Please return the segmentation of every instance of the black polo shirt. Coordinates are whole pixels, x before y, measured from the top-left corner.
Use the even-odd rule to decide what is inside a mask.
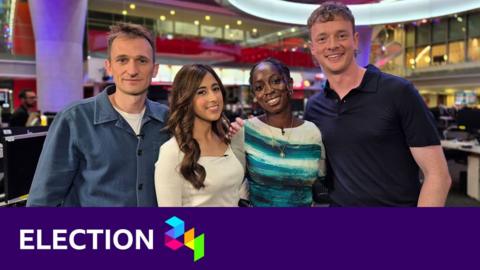
[[[408,147],[420,147],[441,144],[434,124],[432,116],[418,92],[411,83],[404,79],[384,73],[373,66],[369,65],[359,87],[352,90],[341,100],[327,82],[325,89],[308,100],[304,119],[314,122],[321,130],[330,169],[329,173],[333,180],[333,185],[330,195],[334,203],[345,206],[416,206],[418,199],[421,185],[419,181],[419,169]]]

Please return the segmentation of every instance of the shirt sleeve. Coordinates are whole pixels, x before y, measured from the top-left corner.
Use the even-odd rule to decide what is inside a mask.
[[[242,182],[240,187],[239,194],[240,199],[243,199],[248,200],[249,198],[249,190],[248,179],[246,178],[244,178]]]
[[[419,93],[410,81],[401,91],[399,95],[399,98],[395,99],[397,110],[399,114],[401,125],[406,137],[406,141],[409,147],[421,147],[435,145],[440,145],[439,136],[434,121],[433,117]]]
[[[68,192],[79,169],[80,153],[72,135],[74,121],[71,121],[67,115],[59,112],[49,129],[37,166],[27,202],[27,206],[61,206]]]
[[[320,130],[318,130],[320,133],[320,138],[318,143],[319,143],[321,151],[321,155],[319,160],[318,163],[318,175],[319,179],[324,179],[326,174],[326,154],[325,147],[323,143],[323,141]]]
[[[178,207],[182,206],[182,195],[184,179],[178,170],[178,167],[180,163],[180,150],[174,148],[170,142],[168,142],[160,147],[159,156],[155,166],[155,189],[157,198],[158,206],[163,207]]]
[[[244,132],[245,128],[243,126],[240,131],[232,137],[231,144],[232,150],[238,160],[239,160],[243,167],[243,168],[245,172],[246,166],[246,161],[244,145]]]
[[[232,150],[234,153],[237,159],[239,160],[243,167],[244,171],[246,170],[246,157],[244,144],[245,140],[245,127],[242,127],[240,131],[232,138],[231,143]],[[240,186],[239,194],[239,198],[248,200],[249,196],[249,189],[247,177],[246,179],[245,176]],[[248,120],[244,121],[244,125],[246,125]]]
[[[20,110],[16,110],[12,115],[10,119],[10,124],[9,122],[10,127],[25,127],[28,119],[28,113]]]

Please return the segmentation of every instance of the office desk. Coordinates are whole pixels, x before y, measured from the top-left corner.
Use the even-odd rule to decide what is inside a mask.
[[[468,153],[467,166],[467,195],[477,200],[480,200],[480,145],[478,145],[477,141],[468,141],[446,140],[442,140],[441,144],[443,148],[462,151]]]

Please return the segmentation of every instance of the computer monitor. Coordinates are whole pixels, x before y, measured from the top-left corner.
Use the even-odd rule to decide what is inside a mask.
[[[43,146],[47,133],[48,132],[40,132],[36,133],[33,133],[9,136],[5,136],[1,140],[3,147],[4,187],[6,202],[15,201],[20,198],[29,193],[30,188],[36,168]]]
[[[473,135],[478,135],[480,131],[480,109],[465,108],[458,111],[456,119],[457,122],[457,126],[461,129],[465,130]]]

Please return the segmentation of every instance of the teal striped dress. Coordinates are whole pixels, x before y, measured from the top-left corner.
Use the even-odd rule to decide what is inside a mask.
[[[312,184],[316,179],[325,177],[325,153],[320,131],[313,123],[306,121],[301,125],[297,127],[285,129],[285,134],[282,135],[281,129],[269,126],[257,118],[253,118],[245,122],[244,129],[244,143],[247,166],[247,178],[249,182],[249,197],[254,206],[272,206],[287,207],[308,206],[312,205]]]

